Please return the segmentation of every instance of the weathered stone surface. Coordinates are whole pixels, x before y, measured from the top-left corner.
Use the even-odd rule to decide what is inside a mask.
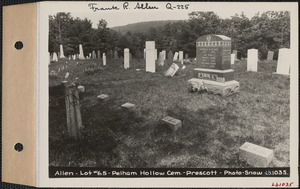
[[[254,167],[268,167],[273,157],[273,150],[268,149],[248,142],[245,142],[239,149],[239,157],[240,159],[245,161],[250,165]]]
[[[273,60],[274,52],[272,51],[268,51],[267,60]]]
[[[208,93],[217,94],[224,96],[228,96],[238,92],[239,90],[239,82],[235,81],[235,80],[222,83],[214,81],[207,80],[201,79],[193,78],[189,80],[188,81],[188,87],[189,91],[193,92],[202,91],[205,89]]]
[[[210,80],[219,82],[224,83],[228,81],[234,80],[234,70],[230,69],[226,70],[219,70],[211,69],[195,68],[193,71],[193,76],[196,78]]]
[[[126,103],[122,105],[121,106],[122,109],[131,110],[135,108],[135,104],[130,103]]]
[[[231,65],[234,64],[235,60],[235,54],[231,54]]]
[[[83,49],[82,44],[79,44],[79,57],[77,58],[81,59],[85,59]]]
[[[197,64],[199,68],[216,69],[223,70],[230,69],[231,67],[230,61],[231,55],[231,39],[228,37],[221,35],[204,35],[206,36],[199,37],[196,42],[196,54]]]
[[[126,48],[124,50],[124,68],[127,69],[130,67],[129,63],[130,65],[129,60],[130,62],[129,57],[129,50],[130,49]]]
[[[166,116],[166,117],[162,119],[162,122],[168,125],[174,132],[180,128],[182,127],[182,122],[179,120],[169,116]]]
[[[155,41],[146,41],[146,72],[150,72],[155,73],[156,69],[155,71]]]
[[[178,71],[179,67],[177,64],[173,63],[172,64],[169,68],[165,73],[164,75],[167,76],[169,76],[173,77],[176,73]]]

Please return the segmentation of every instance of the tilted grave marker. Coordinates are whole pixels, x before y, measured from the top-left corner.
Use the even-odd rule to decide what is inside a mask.
[[[193,74],[195,78],[191,79],[188,81],[190,85],[195,85],[200,86],[204,85],[207,91],[214,94],[220,94],[226,96],[238,92],[239,88],[239,82],[234,80],[234,70],[231,69],[231,61],[230,63],[231,55],[231,39],[223,35],[206,35],[197,39],[196,44],[196,63],[198,68],[194,68]]]

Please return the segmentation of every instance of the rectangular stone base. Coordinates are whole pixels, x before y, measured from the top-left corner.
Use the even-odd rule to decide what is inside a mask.
[[[228,96],[235,93],[239,91],[239,82],[238,82],[234,80],[223,83],[218,82],[214,81],[207,80],[195,78],[193,78],[187,81],[192,86],[196,88],[204,88],[208,91],[207,92],[214,94],[219,94],[223,96]]]
[[[272,161],[273,155],[273,150],[268,149],[251,143],[245,142],[239,149],[239,157],[240,159],[245,161],[250,165],[256,167],[265,167],[269,166],[270,162]]]
[[[215,81],[224,83],[228,81],[234,80],[234,70],[230,69],[224,70],[206,69],[202,68],[195,68],[193,71],[193,76],[196,78],[202,79]]]

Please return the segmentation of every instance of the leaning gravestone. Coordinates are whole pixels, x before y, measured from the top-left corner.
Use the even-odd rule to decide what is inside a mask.
[[[273,60],[274,52],[272,51],[268,51],[267,60],[271,60],[269,61]]]
[[[239,157],[240,159],[245,161],[250,165],[254,167],[268,167],[273,157],[273,150],[268,149],[248,142],[245,142],[239,149]]]
[[[155,41],[146,41],[146,72],[150,72],[154,73],[155,71]]]
[[[82,45],[81,43],[79,46],[79,59],[85,59]]]
[[[279,49],[279,53],[278,57],[277,68],[276,73],[278,74],[289,75],[290,73],[290,68],[292,60],[292,55],[291,50],[286,48],[281,48],[283,49]]]
[[[192,90],[190,91],[194,91],[194,86],[200,87],[204,85],[207,91],[214,94],[220,94],[226,96],[238,92],[239,88],[239,82],[234,80],[234,70],[231,69],[231,65],[230,61],[231,55],[231,39],[223,35],[206,35],[197,39],[196,44],[196,63],[198,68],[194,68],[193,74],[195,78],[191,79],[188,81]]]
[[[177,64],[173,63],[172,64],[169,68],[165,73],[164,75],[167,76],[173,77],[176,73],[178,71],[179,67]]]
[[[126,48],[124,50],[124,67],[125,69],[129,68],[129,50],[130,49]]]
[[[256,49],[249,49],[247,55],[247,71],[252,71],[257,72],[258,56],[258,50]]]

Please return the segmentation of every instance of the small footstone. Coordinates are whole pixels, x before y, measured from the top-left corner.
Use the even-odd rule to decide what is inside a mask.
[[[174,132],[180,128],[182,127],[182,122],[179,120],[169,116],[166,117],[161,120],[168,125],[173,131]]]
[[[248,142],[245,142],[239,149],[239,157],[240,159],[245,161],[250,165],[254,167],[265,167],[269,166],[270,162],[272,161],[273,155],[273,150],[268,149]]]
[[[127,103],[126,103],[122,105],[121,106],[122,109],[130,110],[134,108],[135,106],[135,104]]]
[[[108,98],[110,96],[103,94],[100,95],[99,96],[98,94],[97,99],[104,100]]]

